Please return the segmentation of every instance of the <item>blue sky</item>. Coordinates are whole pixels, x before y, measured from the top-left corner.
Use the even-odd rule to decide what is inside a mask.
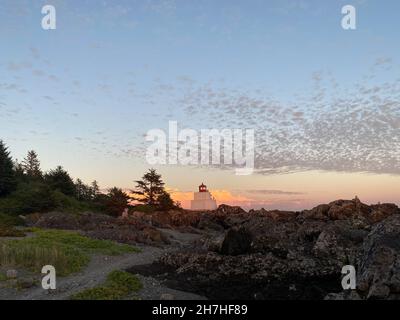
[[[242,126],[268,132],[268,138],[260,142],[260,160],[256,167],[263,175],[254,179],[257,188],[263,188],[266,173],[302,171],[346,172],[350,174],[366,172],[379,178],[381,174],[398,175],[399,99],[399,61],[400,43],[398,39],[400,5],[399,1],[308,1],[302,0],[198,1],[161,0],[121,1],[49,1],[3,0],[0,5],[0,136],[9,146],[14,156],[21,160],[29,149],[37,149],[46,170],[60,163],[74,175],[87,181],[98,179],[105,188],[116,184],[126,188],[148,167],[143,158],[144,134],[151,128],[166,128],[169,120],[178,120],[182,125],[198,128]],[[205,170],[166,167],[160,169],[174,188],[187,190],[192,184],[175,178],[191,172],[196,183],[208,174]],[[347,32],[341,28],[341,7],[348,3],[357,8],[357,30]],[[44,31],[41,27],[41,7],[46,4],[55,5],[57,12],[57,30]],[[232,181],[223,178],[212,182],[220,189],[233,190]],[[297,154],[305,150],[314,156],[305,157]],[[276,140],[281,133],[290,141]]]

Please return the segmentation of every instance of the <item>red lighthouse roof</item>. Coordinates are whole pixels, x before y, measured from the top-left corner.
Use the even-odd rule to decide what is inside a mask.
[[[206,184],[205,186],[203,182],[199,187],[199,192],[207,192],[207,189]]]

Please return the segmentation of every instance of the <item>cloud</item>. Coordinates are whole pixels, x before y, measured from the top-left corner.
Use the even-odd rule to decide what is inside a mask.
[[[258,195],[302,195],[306,193],[300,192],[295,192],[279,190],[245,190],[244,192],[246,193]]]
[[[7,65],[7,69],[10,71],[20,71],[25,69],[29,69],[32,68],[32,64],[29,62],[22,62],[18,63],[14,62],[9,62]]]
[[[222,189],[209,190],[212,195],[216,200],[218,205],[225,204],[235,206],[239,206],[247,210],[253,208],[257,209],[262,208],[272,210],[276,209],[287,210],[299,210],[308,205],[307,199],[291,198],[284,198],[286,199],[269,197],[261,198],[257,198],[247,195],[248,190],[240,191],[239,190],[233,191]],[[167,188],[167,189],[174,201],[179,201],[184,208],[190,209],[190,202],[193,198],[193,191],[180,191],[179,189]],[[289,195],[294,195],[294,192]]]
[[[312,75],[316,85],[309,96],[299,94],[293,102],[280,101],[262,91],[258,94],[234,88],[219,87],[210,83],[177,88],[178,92],[184,92],[176,101],[176,106],[170,119],[179,119],[179,113],[184,113],[190,120],[181,124],[182,127],[197,128],[215,128],[220,129],[231,128],[254,129],[256,133],[255,168],[259,174],[276,174],[314,170],[400,174],[400,98],[400,79],[369,83],[365,79],[343,88],[331,73],[318,72]],[[380,64],[390,63],[391,59],[380,59]]]

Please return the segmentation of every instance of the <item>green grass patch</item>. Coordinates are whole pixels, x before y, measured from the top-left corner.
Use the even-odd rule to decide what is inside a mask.
[[[7,277],[5,273],[0,271],[0,283],[2,281],[6,281],[7,279]]]
[[[107,277],[106,281],[104,285],[93,288],[87,289],[70,297],[70,299],[75,300],[121,300],[137,293],[143,286],[138,277],[132,274],[122,271],[112,271]]]
[[[6,240],[0,241],[0,266],[19,266],[27,268],[35,272],[40,272],[43,265],[53,265],[56,269],[58,275],[63,276],[77,272],[87,265],[90,260],[90,254],[94,254],[117,255],[132,252],[139,252],[137,248],[128,245],[115,243],[111,241],[92,239],[71,231],[32,229],[37,236],[18,240]]]

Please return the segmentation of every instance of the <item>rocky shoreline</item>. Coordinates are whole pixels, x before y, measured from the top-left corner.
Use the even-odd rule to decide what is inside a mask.
[[[146,273],[163,280],[170,287],[203,295],[210,299],[300,299],[304,300],[327,299],[400,299],[400,219],[399,208],[392,204],[365,205],[357,199],[351,200],[341,200],[301,212],[257,211],[245,212],[237,208],[222,206],[214,212],[194,220],[189,225],[186,220],[180,226],[176,219],[170,222],[176,227],[189,226],[198,228],[204,226],[217,231],[204,237],[190,248],[162,256],[152,265],[132,269],[131,272]],[[342,275],[341,270],[344,265],[353,265],[357,271],[357,290],[343,291],[341,284]]]
[[[126,243],[140,243],[161,248],[174,246],[175,250],[166,252],[152,262],[143,265],[137,264],[126,269],[131,272],[154,278],[168,288],[189,292],[212,299],[274,299],[309,300],[332,299],[400,299],[400,209],[394,204],[365,205],[358,198],[351,200],[339,200],[299,212],[269,211],[263,209],[246,212],[240,208],[221,205],[216,211],[202,212],[176,210],[149,213],[133,212],[128,217],[116,218],[93,214],[87,214],[76,217],[57,214],[47,214],[35,219],[30,218],[30,225],[48,228],[76,229],[91,237]],[[344,265],[353,265],[356,270],[356,290],[344,291],[341,284],[341,270]],[[171,236],[171,234],[196,234],[193,242]]]

